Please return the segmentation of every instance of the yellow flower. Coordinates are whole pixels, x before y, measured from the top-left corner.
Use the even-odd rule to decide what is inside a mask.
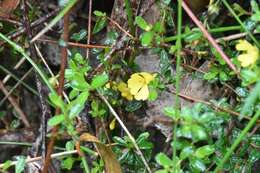
[[[117,87],[117,89],[121,92],[121,96],[126,98],[126,99],[130,101],[134,98],[133,97],[130,92],[130,89],[128,88],[126,83],[122,82],[120,82]]]
[[[255,46],[251,45],[248,41],[244,40],[239,40],[238,44],[236,45],[236,49],[239,51],[243,51],[244,53],[238,56],[238,60],[240,61],[242,67],[246,67],[251,65],[255,63],[259,57],[259,49]]]
[[[149,95],[148,83],[149,84],[154,78],[156,76],[146,72],[140,72],[142,73],[136,73],[131,75],[131,77],[128,81],[128,88],[130,89],[130,93],[133,95],[136,100],[147,100]]]

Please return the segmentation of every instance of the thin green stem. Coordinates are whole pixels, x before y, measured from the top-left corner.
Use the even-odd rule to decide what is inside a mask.
[[[211,33],[218,33],[230,31],[240,30],[243,28],[240,26],[230,26],[226,27],[220,27],[207,30]],[[192,33],[196,32],[200,32],[202,35],[202,32],[197,28],[187,33],[182,34],[181,37],[184,38],[191,34]],[[177,35],[173,36],[167,37],[164,39],[164,42],[169,42],[177,40]]]
[[[86,157],[81,157],[82,162],[83,164],[84,172],[86,173],[90,173],[89,167],[87,162],[85,158]]]
[[[176,81],[175,86],[176,90],[175,101],[175,109],[179,110],[180,108],[180,102],[179,97],[180,87],[181,69],[181,52],[182,46],[181,41],[182,37],[181,33],[182,25],[182,0],[178,0],[178,15],[177,32],[177,40],[176,44],[177,52],[176,71]],[[177,123],[174,124],[173,135],[173,160],[176,160],[176,145],[177,139],[176,135],[177,127]],[[179,112],[178,110],[177,112]],[[175,173],[175,170],[174,171]]]
[[[226,0],[222,0],[222,1],[227,8],[237,21],[242,27],[244,31],[248,33],[249,36],[254,42],[257,47],[260,48],[260,45],[256,38],[254,37],[252,33],[251,33],[240,19],[239,17],[231,7]]]
[[[130,0],[125,0],[126,11],[128,24],[129,26],[131,35],[135,36],[133,35],[135,35],[135,30],[133,16],[133,12],[131,6]]]

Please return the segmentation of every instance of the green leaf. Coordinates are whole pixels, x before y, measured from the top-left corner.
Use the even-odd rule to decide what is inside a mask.
[[[167,155],[163,153],[158,153],[160,154],[157,154],[155,158],[156,162],[165,168],[170,168],[168,167],[172,166],[173,162]]]
[[[246,69],[242,69],[244,70],[241,70],[241,76],[243,81],[242,84],[243,86],[247,86],[256,82],[259,78],[258,76],[259,76],[257,73],[251,70]]]
[[[190,159],[190,165],[191,167],[194,171],[191,172],[204,172],[206,169],[206,167],[204,163],[199,159],[192,157]]]
[[[218,74],[218,71],[211,71],[209,72],[204,74],[203,78],[206,80],[211,80],[215,78]]]
[[[192,138],[195,140],[206,140],[207,138],[208,137],[206,132],[204,128],[198,125],[190,125],[190,126],[192,133]]]
[[[94,27],[92,33],[95,34],[102,30],[107,24],[107,20],[106,17],[98,17],[98,18]]]
[[[71,170],[75,161],[76,161],[75,158],[71,157],[67,157],[66,159],[62,161],[61,165],[63,169]]]
[[[114,135],[113,139],[116,143],[120,145],[125,147],[126,145],[127,147],[127,142],[123,139],[119,137],[115,136]]]
[[[203,159],[208,156],[214,153],[215,149],[216,148],[212,145],[207,145],[203,146],[199,148],[195,151],[195,156],[201,159]]]
[[[181,118],[183,118],[185,122],[191,123],[192,122],[194,118],[193,119],[194,114],[190,108],[186,107],[184,107],[183,109],[182,107],[181,114]]]
[[[177,110],[172,107],[166,107],[163,109],[163,113],[167,116],[175,120],[177,120],[179,117],[178,118],[179,114],[178,110]]]
[[[145,133],[140,134],[136,141],[136,142],[142,151],[143,150],[148,150],[153,148],[153,143],[152,143],[148,141],[149,133],[147,132],[143,132]]]
[[[59,124],[65,120],[65,116],[62,114],[58,115],[56,115],[48,120],[48,125],[51,126],[55,126]]]
[[[165,32],[165,28],[163,24],[163,22],[159,21],[160,22],[156,22],[153,27],[153,29],[155,32],[160,34]]]
[[[87,91],[83,92],[76,98],[76,99],[71,102],[70,103],[68,107],[70,111],[69,112],[69,118],[71,119],[79,115],[79,113],[83,110],[85,106],[85,102],[87,101],[89,94],[89,92]]]
[[[74,90],[74,89],[70,91],[69,95],[69,99],[73,99],[77,96],[79,95],[79,91],[78,90]]]
[[[207,112],[203,113],[199,118],[198,121],[202,124],[211,122],[216,116],[214,112]]]
[[[11,167],[12,161],[11,160],[7,160],[6,162],[5,160],[3,167],[3,171],[5,171],[9,168]]]
[[[161,170],[158,170],[154,173],[168,173],[168,170],[164,169],[159,169]]]
[[[75,40],[76,41],[80,41],[86,39],[87,31],[84,29],[81,30],[77,33],[73,33],[73,36],[72,34],[71,39]]]
[[[89,85],[86,81],[83,73],[79,72],[77,72],[70,70],[66,70],[65,73],[66,78],[70,80],[70,85],[73,89],[81,91],[86,91],[84,90],[89,89]]]
[[[107,14],[100,11],[95,10],[93,13],[97,16],[100,17],[105,17],[106,15]]]
[[[191,156],[194,152],[194,150],[192,146],[190,146],[183,148],[183,149],[180,154],[180,159],[183,160]]]
[[[75,146],[75,142],[73,141],[68,141],[68,143],[67,141],[65,145],[66,151],[69,151],[74,150]]]
[[[109,79],[109,76],[107,74],[103,74],[101,75],[97,75],[92,79],[91,86],[93,89],[97,89],[97,88],[101,87],[107,83]]]
[[[125,108],[126,111],[129,112],[133,112],[141,108],[142,106],[142,102],[138,101],[130,101],[132,102],[128,102]]]
[[[24,156],[19,156],[16,164],[15,165],[15,173],[22,173],[24,170],[26,163],[26,157]]]
[[[142,46],[149,46],[151,43],[153,39],[154,33],[153,31],[148,31],[150,32],[144,32],[143,35],[142,33],[140,37]]]
[[[145,21],[141,16],[137,16],[135,19],[135,23],[142,29],[146,31],[150,31],[152,28],[152,26]]]
[[[158,95],[157,90],[153,88],[149,88],[149,95],[148,100],[151,101],[155,101],[157,99]]]
[[[63,101],[60,96],[59,96],[55,93],[50,93],[49,96],[50,101],[57,107],[63,109],[64,109],[65,105]]]
[[[159,63],[161,74],[165,75],[167,72],[171,70],[171,63],[169,59],[169,56],[166,50],[163,49],[160,53],[160,65]]]
[[[220,80],[223,81],[227,81],[228,79],[228,75],[223,71],[222,70],[219,74]]]
[[[162,1],[165,5],[169,5],[171,1],[172,0],[164,0]]]

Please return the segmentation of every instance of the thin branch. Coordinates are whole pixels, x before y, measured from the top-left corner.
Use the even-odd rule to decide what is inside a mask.
[[[65,68],[66,68],[68,52],[67,51],[67,47],[62,47],[61,52],[61,63],[60,68],[59,83],[58,90],[57,92],[59,96],[62,96],[63,93],[64,83]],[[56,138],[58,131],[58,126],[54,126],[56,127],[53,127],[50,140],[48,144],[46,157],[45,160],[43,169],[42,173],[48,173],[48,169],[51,161],[51,154],[52,154]],[[62,39],[66,42],[68,42],[69,38],[69,12],[64,15],[64,29]],[[61,113],[61,112],[60,108],[56,108],[55,113],[55,115],[57,115]]]
[[[67,156],[73,154],[77,154],[77,150],[71,150],[73,151],[68,151],[57,153],[51,155],[51,158],[57,158]],[[29,163],[34,162],[42,160],[42,157],[33,157],[35,158],[30,158],[26,159],[26,161],[24,162]],[[10,166],[13,166],[17,164],[19,162],[17,161],[12,161],[10,164]],[[6,165],[4,163],[2,164],[0,164],[0,168],[2,168]]]
[[[90,44],[91,36],[91,27],[92,13],[92,0],[89,0],[89,4],[88,17],[88,29],[87,42],[88,46]],[[89,59],[89,55],[90,51],[88,47],[86,51],[86,58]]]
[[[15,110],[18,114],[23,122],[27,128],[30,128],[30,124],[28,120],[26,115],[25,114],[21,109],[15,99],[10,95],[8,97],[9,102],[11,103]],[[5,96],[9,95],[8,94],[8,91],[5,87],[3,82],[0,79],[0,91],[1,89]]]
[[[206,29],[203,25],[194,14],[185,2],[183,0],[182,5],[182,6],[186,12],[192,20],[199,28],[210,43],[216,50],[227,64],[236,74],[239,74],[239,72],[236,68],[235,66],[224,52],[217,43],[211,35]]]

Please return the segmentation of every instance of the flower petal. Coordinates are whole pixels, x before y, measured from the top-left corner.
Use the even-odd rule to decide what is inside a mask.
[[[239,40],[237,44],[236,45],[236,49],[240,51],[249,51],[247,50],[252,49],[253,46],[246,40]]]
[[[146,72],[141,72],[140,74],[145,80],[146,84],[148,84],[154,79],[154,75],[151,74]]]
[[[149,95],[149,90],[147,85],[144,85],[140,90],[135,96],[135,99],[138,100],[147,100]]]
[[[137,73],[134,74],[130,76],[132,77],[128,80],[127,84],[128,82],[128,87],[130,90],[130,92],[132,95],[136,95],[139,90],[145,85],[145,79]]]

